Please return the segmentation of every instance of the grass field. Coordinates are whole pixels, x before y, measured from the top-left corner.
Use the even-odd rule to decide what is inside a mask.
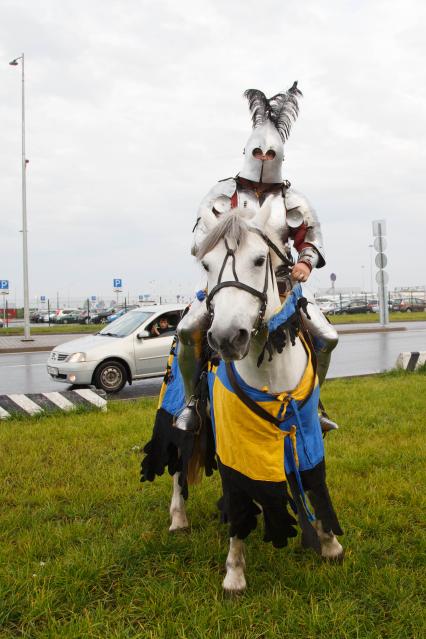
[[[380,317],[378,313],[364,313],[362,314],[355,314],[327,315],[332,324],[348,324],[379,322]],[[426,321],[426,312],[413,312],[409,313],[405,312],[389,312],[389,318],[390,322]]]
[[[228,543],[226,528],[217,522],[215,502],[219,494],[218,474],[192,490],[187,508],[192,525],[191,533],[170,535],[167,531],[171,485],[168,476],[147,485],[138,484],[140,446],[149,438],[155,407],[155,401],[111,402],[107,414],[82,414],[1,422],[0,435],[1,508],[0,513],[0,637],[48,638],[249,639],[269,638],[292,639],[423,639],[426,635],[424,610],[425,562],[425,452],[426,374],[401,372],[355,380],[337,380],[326,384],[322,399],[342,428],[326,438],[329,485],[343,528],[346,557],[343,566],[326,565],[310,551],[301,550],[298,539],[290,541],[289,547],[278,551],[261,542],[261,529],[254,532],[247,542],[247,593],[235,599],[227,599],[220,589]]]

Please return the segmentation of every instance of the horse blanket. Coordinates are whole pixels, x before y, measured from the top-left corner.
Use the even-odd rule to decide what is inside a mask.
[[[223,497],[220,503],[224,519],[230,523],[230,535],[244,539],[257,526],[257,515],[262,511],[264,520],[264,540],[272,542],[275,547],[286,546],[288,538],[296,535],[295,520],[287,509],[288,502],[298,517],[304,545],[312,547],[319,552],[319,541],[311,522],[315,519],[307,502],[305,491],[309,490],[316,512],[320,512],[322,521],[328,530],[341,532],[329,496],[325,481],[324,446],[318,414],[319,386],[309,349],[308,354],[308,364],[304,374],[297,387],[292,391],[275,395],[248,386],[238,374],[232,362],[228,367],[222,362],[217,366],[210,366],[209,383],[212,423],[215,436],[215,445],[222,482]],[[231,371],[242,392],[278,421],[279,426],[253,412],[235,392],[230,380]],[[288,493],[288,483],[291,491],[291,498]]]
[[[318,415],[319,388],[309,352],[308,366],[297,388],[292,391],[273,395],[264,390],[258,390],[247,385],[237,372],[232,362],[230,366],[241,390],[271,415],[279,420],[280,424],[279,428],[255,413],[234,393],[224,361],[215,367],[210,367],[209,382],[212,422],[215,434],[216,452],[222,463],[254,480],[269,481],[286,481],[286,473],[294,472],[295,464],[301,470],[313,469],[324,457],[324,446]]]

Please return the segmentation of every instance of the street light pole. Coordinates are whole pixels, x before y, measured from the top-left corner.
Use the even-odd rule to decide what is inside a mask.
[[[24,296],[24,337],[22,341],[32,341],[30,334],[29,307],[28,263],[27,228],[26,188],[26,167],[27,163],[25,155],[25,85],[24,62],[24,54],[8,63],[13,66],[18,66],[18,60],[21,60],[22,78],[22,216],[23,256],[23,274]]]

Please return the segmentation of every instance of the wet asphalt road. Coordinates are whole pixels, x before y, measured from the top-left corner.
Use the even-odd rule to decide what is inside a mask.
[[[71,390],[74,386],[53,381],[46,371],[47,352],[4,354],[0,355],[0,394],[19,393],[30,393]],[[162,378],[153,378],[134,382],[132,386],[126,385],[121,392],[113,396],[114,398],[129,399],[141,396],[157,395],[161,386]]]
[[[334,352],[328,378],[377,373],[394,367],[398,354],[403,351],[411,351],[426,350],[426,323],[422,322],[414,326],[406,325],[408,330],[384,333],[344,334],[340,336],[339,345]],[[30,353],[0,354],[0,394],[15,393],[30,393],[72,389],[72,386],[54,381],[47,375],[46,368],[47,353],[43,352]],[[161,384],[161,378],[136,381],[132,386],[127,386],[113,398],[130,399],[141,396],[157,395]]]

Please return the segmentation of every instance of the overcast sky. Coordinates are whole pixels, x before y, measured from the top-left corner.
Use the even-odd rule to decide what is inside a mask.
[[[322,223],[328,264],[312,276],[313,287],[327,287],[331,271],[336,273],[338,286],[370,286],[371,220],[387,219],[390,286],[426,285],[425,253],[426,133],[425,47],[426,5],[422,0],[386,1],[280,0],[247,1],[83,0],[2,0],[0,6],[0,216],[0,279],[11,280],[12,298],[22,296],[20,121],[21,71],[7,62],[25,51],[27,115],[27,186],[31,299],[38,295],[73,297],[91,295],[111,296],[113,277],[123,277],[125,290],[133,296],[143,293],[191,293],[201,276],[188,251],[199,201],[216,181],[236,174],[242,165],[242,151],[251,128],[247,104],[242,95],[246,88],[259,88],[269,96],[289,87],[296,78],[304,94],[299,116],[285,149],[284,176],[315,205]]]

